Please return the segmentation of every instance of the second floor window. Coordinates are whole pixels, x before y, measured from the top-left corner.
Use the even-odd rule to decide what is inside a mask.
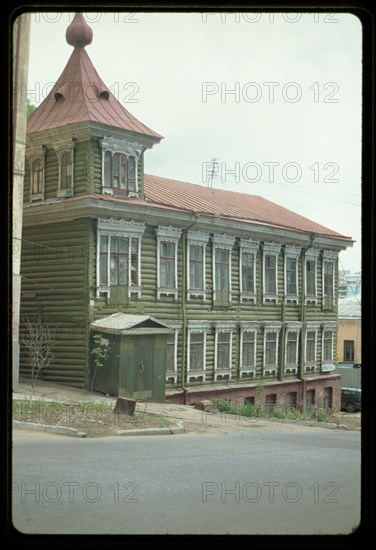
[[[314,297],[316,294],[316,287],[315,264],[315,260],[313,259],[310,259],[306,260],[306,295],[309,297]]]
[[[343,359],[346,362],[353,362],[354,360],[354,340],[344,340]]]
[[[242,291],[244,292],[255,293],[254,276],[254,265],[255,257],[253,253],[249,252],[244,252],[243,250],[242,255],[242,271],[241,275],[242,279]]]
[[[204,289],[204,271],[203,264],[204,266],[203,250],[204,250],[203,246],[195,245],[190,245],[189,256],[189,277],[190,289]]]
[[[160,243],[160,286],[166,288],[175,288],[175,243],[162,241]]]
[[[197,332],[192,332],[190,335],[189,358],[189,371],[200,371],[204,370],[204,334]]]
[[[219,331],[217,337],[217,359],[216,366],[218,370],[230,369],[231,367],[230,355],[231,345],[231,332],[227,332]]]
[[[288,257],[286,259],[286,295],[297,295],[297,262],[296,258]]]
[[[322,357],[323,361],[326,361],[331,362],[333,359],[333,332],[330,330],[324,330],[323,335],[323,346]]]
[[[298,332],[294,331],[287,331],[286,340],[286,365],[296,365],[298,357]]]
[[[277,366],[277,348],[278,336],[276,332],[271,332],[267,331],[265,335],[265,367]]]
[[[264,259],[265,265],[264,264],[265,274],[265,294],[275,295],[277,290],[276,283],[276,267],[277,269],[276,256],[274,255],[266,254]]]
[[[324,296],[331,297],[333,297],[333,288],[334,276],[333,278],[334,270],[334,266],[333,262],[329,261],[325,261],[323,265],[324,290]]]
[[[31,190],[33,195],[39,194],[43,192],[44,180],[43,167],[43,163],[41,159],[37,159],[32,162],[31,184],[32,188]]]
[[[242,368],[251,368],[255,367],[255,331],[243,331],[242,348]]]
[[[306,345],[305,356],[306,354],[305,361],[308,363],[314,363],[316,358],[315,349],[316,351],[316,332],[314,331],[307,331],[306,336]]]
[[[100,240],[100,265],[99,269],[101,286],[138,286],[138,239],[136,238],[113,236],[105,235],[101,235]]]
[[[229,291],[229,250],[220,248],[215,248],[215,285],[216,290],[221,291]]]

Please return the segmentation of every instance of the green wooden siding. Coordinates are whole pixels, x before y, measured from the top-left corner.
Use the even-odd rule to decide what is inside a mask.
[[[45,378],[81,387],[85,385],[87,371],[88,349],[88,306],[89,294],[87,260],[87,244],[89,240],[89,225],[88,220],[83,219],[68,223],[28,227],[23,228],[22,262],[21,275],[22,279],[21,300],[21,335],[24,328],[24,322],[27,315],[31,319],[40,313],[49,324],[56,343],[53,364],[42,373]],[[30,374],[30,367],[26,362],[21,336],[21,349],[20,372],[25,375]]]

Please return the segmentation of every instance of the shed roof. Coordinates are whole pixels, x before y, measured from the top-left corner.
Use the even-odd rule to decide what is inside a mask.
[[[113,334],[130,335],[172,333],[173,329],[164,323],[148,315],[135,315],[118,312],[111,315],[97,320],[91,323],[92,330],[95,330]]]

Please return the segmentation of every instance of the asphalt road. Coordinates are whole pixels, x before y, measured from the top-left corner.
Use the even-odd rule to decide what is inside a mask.
[[[84,440],[15,430],[13,453],[13,525],[22,533],[67,534],[343,534],[351,532],[360,522],[360,432],[308,431],[304,433],[280,433],[276,430],[263,433],[257,430],[220,434],[131,437],[111,437]]]

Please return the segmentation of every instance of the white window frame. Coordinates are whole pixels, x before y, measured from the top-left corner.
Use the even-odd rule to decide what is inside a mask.
[[[304,290],[305,294],[305,304],[317,304],[317,293],[318,289],[317,282],[317,272],[318,260],[320,253],[320,251],[316,249],[309,249],[305,254],[304,262],[305,278],[305,286]],[[315,288],[315,292],[314,296],[307,296],[307,261],[314,261],[315,268],[314,277]]]
[[[177,384],[177,377],[178,373],[177,368],[177,358],[178,338],[179,334],[181,326],[182,325],[172,325],[170,324],[169,326],[174,329],[174,371],[166,372],[166,382],[173,380],[173,383]]]
[[[58,157],[58,184],[57,197],[68,197],[73,196],[74,192],[74,152],[76,144],[76,140],[72,140],[71,145],[55,150]],[[61,186],[62,182],[61,178],[62,162],[62,158],[65,153],[70,154],[71,162],[71,170],[72,174],[71,183],[71,188],[62,188]]]
[[[210,323],[205,321],[188,321],[187,342],[187,382],[198,380],[197,379],[202,377],[202,381],[205,381],[206,377],[206,350],[207,332],[210,326]],[[193,333],[199,333],[203,335],[203,369],[199,371],[195,370],[191,371],[190,368],[190,356],[191,334]]]
[[[217,381],[219,378],[224,379],[231,380],[232,374],[232,346],[233,334],[236,329],[236,323],[234,322],[224,321],[222,322],[215,323],[215,335],[214,358],[214,381]],[[217,364],[218,342],[218,334],[224,332],[230,334],[229,351],[229,358],[230,364],[228,368],[224,369],[218,369]]]
[[[213,300],[216,300],[217,294],[216,284],[215,261],[215,253],[216,249],[226,249],[229,253],[229,302],[232,298],[231,292],[232,288],[231,275],[232,255],[232,251],[235,241],[235,237],[222,234],[214,234],[212,237],[212,256],[213,290]]]
[[[135,293],[140,299],[142,290],[141,281],[141,241],[146,227],[146,223],[138,223],[132,220],[116,219],[105,219],[99,218],[97,225],[97,255],[96,259],[97,293],[97,297],[106,294],[109,298],[111,289],[110,280],[110,267],[109,269],[110,243],[111,237],[138,238],[138,286],[128,285],[128,297]],[[100,244],[101,236],[107,236],[108,238],[107,286],[100,284]],[[129,257],[128,266],[128,282],[132,281],[130,272],[131,264]]]
[[[263,303],[267,303],[272,302],[277,303],[279,302],[278,297],[278,263],[281,246],[279,243],[263,243],[263,255],[262,259],[263,273]],[[268,255],[274,256],[276,261],[275,277],[276,287],[276,294],[269,294],[265,292],[265,257]]]
[[[276,322],[272,323],[264,323],[263,348],[263,375],[272,374],[276,375],[278,370],[278,364],[279,344],[280,332],[282,324],[281,322]],[[269,365],[271,366],[265,364],[266,358],[266,335],[269,333],[276,333],[277,336],[276,341],[276,355],[275,360],[276,364],[275,366]]]
[[[321,371],[326,372],[335,370],[334,359],[335,355],[334,351],[335,339],[335,335],[337,332],[337,326],[336,322],[327,322],[322,324],[322,329],[321,352]],[[326,332],[331,332],[332,336],[332,342],[331,359],[324,359],[324,341]]]
[[[112,158],[115,153],[124,154],[127,158],[133,157],[135,161],[135,191],[128,191],[126,198],[139,197],[138,169],[139,161],[145,149],[140,143],[134,142],[124,139],[119,139],[112,136],[106,136],[100,140],[102,152],[102,173],[101,182],[102,194],[106,194],[113,195],[113,189],[111,188],[105,187],[104,182],[105,158],[105,153],[110,151]]]
[[[250,239],[240,239],[239,244],[239,279],[240,299],[240,303],[245,301],[249,301],[256,304],[257,298],[256,275],[257,253],[261,242]],[[243,290],[242,263],[242,259],[243,253],[253,254],[254,258],[253,271],[254,288],[252,293]]]
[[[304,334],[305,342],[304,365],[304,372],[311,371],[315,371],[317,366],[317,350],[318,336],[318,332],[320,328],[320,322],[308,322],[306,326],[305,335]],[[315,361],[307,361],[307,336],[308,332],[314,332],[315,334],[314,360]]]
[[[336,301],[335,291],[336,287],[335,281],[336,279],[336,267],[338,256],[338,252],[333,250],[324,250],[322,257],[322,303],[324,309],[332,310],[334,308]],[[325,278],[324,274],[325,266],[328,263],[333,265],[333,272],[332,293],[332,297],[325,295]]]
[[[284,283],[285,299],[285,303],[293,303],[298,304],[299,302],[299,259],[301,252],[301,248],[295,246],[285,245],[284,264]],[[295,266],[296,286],[296,290],[295,294],[288,294],[287,289],[287,262],[288,258],[295,259],[296,264]]]
[[[178,245],[182,232],[182,228],[170,226],[160,226],[155,230],[157,238],[157,300],[162,296],[173,296],[175,300],[177,300],[178,294],[178,271],[177,267],[178,261]],[[161,242],[168,242],[174,244],[174,279],[175,285],[171,288],[160,286],[160,248]]]
[[[40,200],[44,200],[45,192],[45,157],[44,152],[40,154],[36,154],[29,158],[30,170],[30,195],[29,193],[30,202]],[[40,160],[42,164],[42,191],[38,193],[33,193],[33,163],[38,160]]]
[[[256,322],[240,322],[240,350],[239,357],[240,363],[239,367],[240,377],[241,379],[243,375],[248,375],[253,374],[254,377],[256,372],[257,342],[257,334],[260,327],[260,324]],[[243,338],[245,332],[250,332],[254,334],[254,350],[253,367],[243,367]]]
[[[187,285],[187,299],[189,300],[192,296],[199,297],[206,299],[206,247],[209,241],[209,233],[205,233],[197,231],[187,231],[187,271],[186,275]],[[190,248],[192,245],[202,247],[203,257],[203,289],[191,289],[190,284]]]
[[[286,323],[285,340],[285,346],[284,369],[286,374],[293,374],[291,373],[297,374],[299,366],[299,343],[302,324],[301,322]],[[287,350],[288,334],[291,332],[296,333],[297,338],[296,339],[296,351],[295,362],[292,364],[287,364]]]

